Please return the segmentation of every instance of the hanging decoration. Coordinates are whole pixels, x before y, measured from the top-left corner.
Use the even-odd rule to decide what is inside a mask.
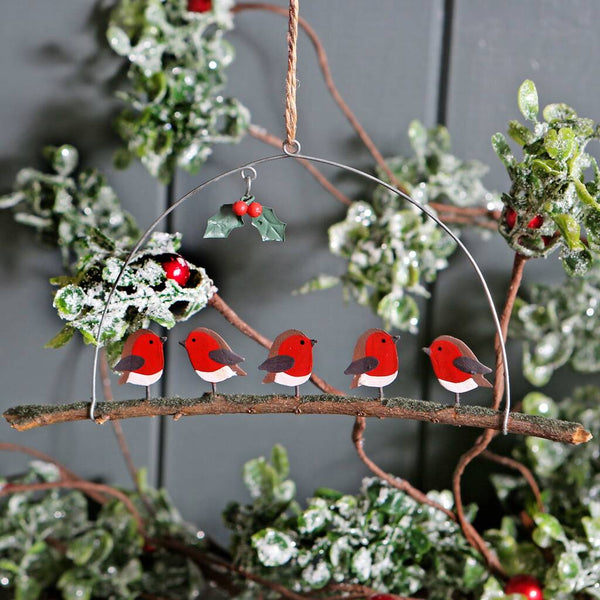
[[[359,337],[355,346],[351,364],[346,369],[343,373],[354,375],[350,388],[361,386],[375,387],[379,389],[379,398],[383,400],[383,387],[389,385],[396,379],[398,372],[398,356],[396,346],[399,336],[392,336],[385,331],[378,329],[369,329]]]
[[[217,393],[216,384],[236,376],[246,376],[246,372],[237,365],[246,359],[235,353],[221,336],[211,329],[200,327],[190,332],[184,342],[179,342],[187,352],[190,362],[197,375],[205,381],[211,383],[213,395]]]
[[[127,337],[119,362],[114,366],[114,370],[122,373],[119,384],[127,383],[145,386],[146,390],[146,400],[150,401],[150,386],[160,379],[164,370],[164,356],[163,345],[166,341],[167,337],[160,337],[148,329],[141,329]]]
[[[259,369],[268,372],[261,383],[274,383],[295,388],[295,398],[300,399],[299,386],[308,381],[312,373],[313,367],[313,347],[318,341],[314,339],[310,339],[301,331],[294,329],[289,329],[278,335],[271,346],[267,359],[259,365]]]
[[[213,144],[238,142],[245,133],[250,123],[250,113],[237,99],[224,96],[225,70],[234,58],[234,49],[223,37],[234,26],[230,11],[233,4],[231,0],[194,1],[180,0],[119,0],[111,14],[106,38],[115,52],[129,61],[128,76],[130,87],[116,95],[127,105],[115,121],[115,128],[126,145],[114,155],[117,166],[125,168],[133,158],[139,158],[150,173],[167,184],[178,167],[196,173],[211,153]]]
[[[443,335],[436,338],[429,347],[422,349],[429,357],[437,379],[442,386],[455,394],[455,410],[460,406],[460,394],[473,390],[479,387],[493,388],[492,384],[485,378],[485,374],[491,373],[492,369],[480,363],[470,348],[462,341],[452,336]]]
[[[279,219],[272,208],[264,206],[255,199],[251,192],[251,183],[257,176],[256,171],[251,167],[242,170],[241,174],[246,184],[245,194],[237,201],[232,204],[224,204],[215,215],[211,216],[208,220],[204,235],[205,238],[227,238],[233,230],[244,226],[244,215],[248,216],[252,225],[257,229],[261,236],[262,241],[284,241],[286,224]]]

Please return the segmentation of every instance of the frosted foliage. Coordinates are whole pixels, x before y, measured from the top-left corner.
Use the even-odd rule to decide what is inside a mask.
[[[17,174],[13,193],[0,197],[0,208],[13,208],[15,220],[34,229],[41,240],[60,249],[65,267],[69,267],[79,259],[77,241],[87,236],[90,229],[98,229],[108,236],[130,245],[139,235],[139,231],[131,215],[123,210],[114,190],[109,186],[105,177],[95,169],[87,169],[75,174],[79,153],[71,144],[58,147],[46,147],[43,152],[55,173],[49,174],[30,168],[24,168]]]
[[[202,268],[190,264],[191,276],[184,287],[167,278],[160,262],[162,258],[177,251],[180,243],[180,234],[157,233],[151,237],[146,247],[133,256],[116,289],[104,319],[100,343],[104,345],[121,341],[126,335],[153,322],[170,329],[179,321],[185,320],[204,307],[214,292],[213,283]],[[112,241],[99,235],[87,240],[86,253],[82,253],[78,266],[78,275],[73,278],[58,278],[54,281],[61,286],[54,296],[54,305],[60,317],[69,322],[66,327],[50,344],[56,346],[64,344],[75,330],[79,331],[87,343],[95,343],[100,319],[106,305],[108,295],[123,265],[127,252],[115,246]]]
[[[600,267],[594,265],[583,278],[568,278],[559,285],[532,285],[527,291],[524,298],[517,298],[511,322],[511,335],[524,341],[523,364],[523,371],[528,380],[535,385],[542,386],[549,382],[554,372],[564,365],[568,364],[579,373],[596,373],[600,371],[600,320],[598,316],[600,309]]]
[[[470,576],[465,589],[474,589],[485,580],[485,570],[462,536],[459,527],[442,513],[419,504],[402,492],[375,478],[365,480],[357,496],[344,495],[329,489],[319,490],[303,509],[291,497],[283,503],[277,491],[285,480],[262,458],[248,462],[244,469],[244,479],[254,499],[251,505],[230,504],[224,514],[225,522],[233,531],[232,545],[234,561],[245,568],[306,595],[331,583],[363,584],[382,592],[411,595],[427,589],[429,599],[446,600],[456,588],[455,574],[469,571]],[[446,506],[452,507],[452,494],[446,491],[432,494]],[[260,590],[269,598],[277,598],[276,594]],[[468,514],[471,519],[474,513],[469,507]]]
[[[420,313],[416,298],[427,297],[426,284],[434,281],[439,271],[448,267],[448,257],[455,251],[455,244],[449,236],[424,214],[389,190],[378,186],[370,201],[357,201],[350,206],[344,220],[329,228],[329,247],[332,254],[348,260],[346,272],[337,278],[321,274],[298,290],[304,292],[328,288],[339,282],[343,283],[345,295],[362,305],[372,307],[382,319],[386,327],[417,333]],[[396,177],[406,187],[413,198],[424,205],[434,202],[465,206],[478,205],[493,208],[500,204],[497,196],[486,190],[480,179],[488,169],[476,161],[463,161],[449,153],[450,143],[448,131],[443,127],[427,130],[416,120],[409,128],[409,136],[415,154],[412,158],[396,157],[386,161]],[[385,180],[387,175],[380,170],[377,175]]]
[[[280,566],[285,564],[296,554],[295,545],[291,537],[279,531],[272,529],[267,529],[253,536],[252,543],[262,564],[268,567]]]
[[[106,36],[113,51],[129,60],[128,76],[131,83],[129,90],[117,93],[126,106],[116,121],[116,128],[126,145],[115,157],[118,166],[125,166],[135,157],[139,158],[151,174],[168,183],[177,166],[195,173],[211,154],[213,144],[239,141],[250,123],[250,113],[237,99],[224,97],[225,77],[224,70],[233,61],[234,49],[223,35],[234,27],[230,10],[233,4],[232,0],[213,0],[211,10],[200,13],[187,10],[187,0],[119,0],[111,14]]]

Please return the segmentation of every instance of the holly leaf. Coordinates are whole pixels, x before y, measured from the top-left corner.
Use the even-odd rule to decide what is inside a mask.
[[[260,232],[263,241],[278,241],[283,242],[285,239],[285,232],[286,224],[280,220],[275,214],[272,208],[268,207],[263,207],[262,213],[259,217],[252,219],[252,225]]]
[[[208,219],[206,228],[203,238],[227,238],[234,229],[241,227],[244,225],[243,219],[233,213],[232,204],[226,204],[221,206],[219,212]]]

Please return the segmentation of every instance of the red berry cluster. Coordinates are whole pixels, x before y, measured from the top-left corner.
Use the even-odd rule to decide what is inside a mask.
[[[182,287],[186,284],[190,276],[190,269],[186,260],[178,254],[172,254],[165,258],[161,263],[167,279],[173,280]]]
[[[504,590],[505,594],[520,594],[528,600],[543,600],[543,589],[541,583],[533,576],[522,574],[524,575],[517,575],[509,579]]]
[[[197,12],[201,13],[206,12],[212,10],[212,0],[188,0],[187,7],[188,12]]]
[[[508,208],[506,212],[506,223],[509,230],[513,229],[516,223],[517,215],[513,208]],[[539,229],[543,224],[544,220],[541,215],[537,215],[531,219],[526,227],[533,229]]]
[[[234,203],[232,207],[233,213],[237,216],[241,217],[247,214],[252,218],[257,218],[262,214],[263,208],[261,204],[255,201],[248,205],[244,200],[239,200]]]

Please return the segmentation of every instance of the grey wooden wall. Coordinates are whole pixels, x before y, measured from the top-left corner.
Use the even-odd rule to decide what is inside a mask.
[[[439,120],[447,121],[458,156],[481,159],[492,166],[486,184],[497,189],[507,188],[507,178],[490,147],[489,137],[517,115],[516,89],[526,76],[536,80],[542,104],[564,100],[586,115],[598,118],[600,4],[595,0],[504,0],[331,0],[318,2],[304,1],[300,10],[323,38],[338,87],[385,156],[410,152],[405,129],[414,117],[432,125]],[[0,120],[0,191],[8,191],[20,166],[41,165],[41,148],[46,144],[73,143],[81,149],[84,164],[105,170],[126,207],[146,226],[173,199],[218,172],[273,152],[249,137],[236,147],[220,147],[198,176],[179,174],[171,191],[156,183],[138,164],[121,173],[111,167],[111,154],[118,144],[111,130],[111,119],[119,107],[112,94],[122,74],[122,62],[108,51],[103,36],[106,11],[93,0],[3,0],[0,10]],[[212,188],[174,215],[174,227],[184,233],[184,254],[208,269],[227,302],[268,337],[293,325],[320,339],[316,351],[318,372],[336,386],[347,387],[348,379],[343,373],[358,333],[379,323],[367,309],[351,304],[344,308],[339,288],[301,298],[289,293],[318,272],[339,273],[344,265],[327,251],[327,226],[341,219],[345,211],[298,166],[288,161],[261,168],[254,190],[288,222],[288,241],[282,246],[258,243],[254,230],[238,231],[230,242],[201,239],[205,221],[220,203],[240,197],[240,181],[227,181]],[[219,537],[224,537],[219,515],[227,499],[245,498],[239,472],[246,459],[267,453],[276,441],[288,447],[300,499],[322,484],[352,493],[367,473],[354,454],[350,440],[351,418],[296,416],[226,416],[183,419],[179,421],[142,420],[123,423],[137,465],[147,465],[152,481],[166,486],[184,515]],[[9,214],[0,213],[1,259],[0,362],[2,410],[16,403],[73,401],[88,398],[92,350],[75,342],[59,352],[41,347],[61,326],[51,307],[49,277],[62,272],[56,253],[38,247],[28,232],[14,224]],[[253,12],[239,15],[231,39],[239,56],[229,71],[229,90],[250,108],[254,122],[282,135],[282,94],[285,64],[285,21],[277,15]],[[411,422],[369,422],[366,446],[373,459],[385,469],[426,486],[447,486],[454,460],[476,433]],[[326,92],[311,48],[303,36],[300,43],[299,136],[305,151],[371,170],[372,161]],[[82,475],[127,485],[127,475],[110,427],[83,422],[18,434],[2,426],[0,439],[29,445],[48,452]],[[452,332],[467,339],[484,361],[492,362],[493,327],[478,286],[467,264],[458,256],[437,283],[430,319],[424,326],[429,335]],[[228,383],[228,391],[266,391],[253,368],[266,354],[209,309],[172,331],[171,340],[182,339],[193,326],[216,327],[248,361],[249,377]],[[390,392],[446,400],[448,395],[427,377],[419,348],[428,340],[404,334],[400,346],[402,372]],[[499,237],[485,242],[469,233],[464,237],[482,264],[498,302],[502,301],[512,257]],[[168,346],[169,367],[164,392],[191,396],[205,391],[177,344]],[[549,281],[563,276],[555,258],[528,268],[527,281]],[[359,180],[327,172],[346,193],[359,198],[365,187]],[[519,347],[512,345],[514,396],[519,397],[529,389],[519,373]],[[551,382],[551,393],[568,392],[575,382],[591,380],[567,373]],[[0,471],[11,474],[25,467],[24,457],[0,455]],[[474,477],[488,470],[483,464],[471,470]],[[134,389],[119,390],[120,397],[132,397]],[[472,401],[487,402],[488,396],[474,394]]]

